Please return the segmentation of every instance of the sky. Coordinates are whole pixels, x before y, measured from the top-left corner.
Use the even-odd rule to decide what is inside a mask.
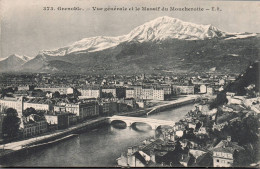
[[[260,2],[254,1],[231,1],[183,0],[0,0],[1,22],[1,32],[0,37],[1,39],[0,58],[5,58],[12,54],[25,55],[32,57],[36,56],[41,50],[50,50],[66,46],[84,38],[96,36],[117,36],[126,34],[136,27],[146,22],[161,16],[168,16],[180,19],[184,21],[191,22],[198,24],[211,24],[224,31],[231,32],[245,32],[260,33]],[[128,8],[133,7],[186,7],[199,7],[204,8],[219,7],[221,11],[188,12],[164,11],[111,11],[107,12],[101,11],[93,11],[92,7],[124,7]],[[56,7],[82,7],[85,11],[58,11]],[[44,11],[43,7],[54,7],[55,11]]]

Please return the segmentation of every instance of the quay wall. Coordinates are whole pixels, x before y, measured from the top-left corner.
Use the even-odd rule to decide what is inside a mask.
[[[44,136],[40,136],[36,137],[34,141],[31,141],[22,145],[17,149],[13,150],[7,150],[3,152],[0,153],[0,160],[4,160],[6,158],[21,154],[22,155],[27,152],[32,151],[37,148],[44,146],[48,146],[54,143],[70,138],[71,137],[66,138],[66,136],[71,135],[80,134],[78,133],[84,132],[87,130],[91,129],[107,124],[107,118],[100,118],[102,119],[98,119],[80,124],[76,125],[77,126],[72,126],[69,128],[62,131],[57,131],[59,132],[51,134]]]

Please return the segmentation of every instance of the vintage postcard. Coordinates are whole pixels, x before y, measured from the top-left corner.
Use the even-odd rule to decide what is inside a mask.
[[[260,48],[260,1],[166,0],[0,0],[0,129],[0,167],[244,167],[259,168],[260,164],[259,134],[260,124],[259,68]]]

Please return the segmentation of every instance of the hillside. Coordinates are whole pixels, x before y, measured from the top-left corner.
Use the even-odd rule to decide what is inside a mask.
[[[236,81],[230,84],[226,87],[225,91],[229,92],[233,92],[237,94],[238,95],[245,95],[246,93],[246,87],[250,86],[248,85],[253,85],[255,86],[254,90],[256,91],[254,92],[259,92],[260,88],[260,62],[256,62],[247,67],[247,69],[243,72],[242,72],[236,80]]]
[[[242,39],[224,40],[214,39],[199,41],[171,40],[164,41],[159,44],[150,42],[142,43],[123,43],[116,47],[102,51],[90,53],[69,54],[64,56],[56,57],[49,57],[48,60],[59,60],[73,64],[78,67],[74,70],[78,72],[101,73],[123,74],[142,73],[164,73],[169,72],[180,73],[203,72],[208,72],[210,68],[216,67],[216,72],[223,73],[239,73],[246,68],[251,61],[255,61],[259,58],[260,40],[258,37],[253,37],[246,39]]]
[[[18,70],[20,66],[30,60],[32,58],[30,58],[26,56],[21,56],[16,54],[12,54],[14,55],[11,55],[7,58],[6,58],[1,61],[0,62],[0,69],[2,72],[11,71],[17,71],[17,68]]]

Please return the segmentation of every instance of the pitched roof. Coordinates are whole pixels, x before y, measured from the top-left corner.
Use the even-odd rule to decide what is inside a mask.
[[[213,164],[212,156],[210,152],[206,152],[208,153],[205,153],[200,156],[196,159],[196,163],[195,161],[191,166],[194,167],[211,167],[213,166],[212,162]]]
[[[228,140],[223,140],[219,142],[220,143],[216,145],[212,150],[218,152],[224,152],[233,154],[235,150],[244,150],[244,148],[240,146],[235,142],[227,141]]]
[[[190,159],[190,156],[187,154],[182,154],[180,161],[181,162],[183,162],[188,163]]]
[[[145,165],[146,165],[146,161],[143,156],[138,152],[140,151],[138,151],[133,154],[135,157],[136,158],[142,163]]]
[[[153,142],[147,145],[141,149],[142,151],[148,155],[150,155],[150,152],[152,149],[153,151],[156,145],[160,145],[164,142],[160,139],[158,139]]]

